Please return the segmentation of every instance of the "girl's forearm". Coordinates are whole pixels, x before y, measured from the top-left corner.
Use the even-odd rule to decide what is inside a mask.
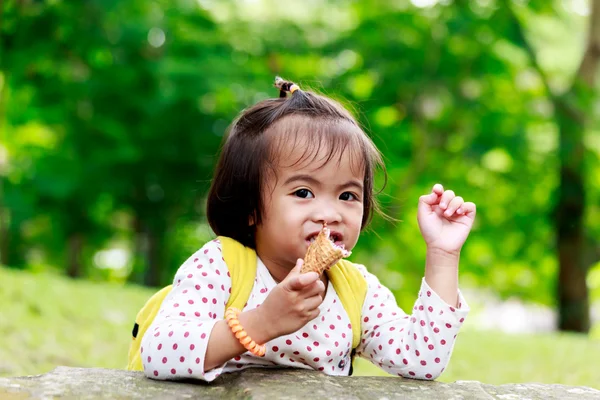
[[[233,358],[246,352],[245,348],[235,336],[225,320],[221,320],[214,325],[210,335],[205,356],[204,366],[204,370],[208,371],[225,363]],[[263,344],[272,339],[268,337],[267,332],[261,324],[261,320],[258,309],[254,309],[240,314],[238,319],[243,328],[254,341],[259,344]]]
[[[425,279],[428,285],[448,304],[457,308],[458,298],[458,268],[460,253],[449,253],[441,250],[433,249],[428,249],[426,258]]]

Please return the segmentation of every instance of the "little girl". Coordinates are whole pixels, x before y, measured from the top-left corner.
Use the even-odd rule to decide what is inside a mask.
[[[314,272],[300,274],[302,259],[312,239],[326,222],[335,243],[351,251],[377,207],[373,190],[374,171],[382,165],[380,153],[349,112],[333,100],[301,89],[296,84],[277,79],[281,98],[264,100],[241,113],[231,126],[224,145],[208,197],[207,215],[211,227],[217,235],[229,237],[257,251],[257,270],[252,291],[236,323],[263,351],[248,351],[224,318],[232,282],[219,240],[208,242],[180,267],[174,279],[173,287],[141,342],[141,356],[146,377],[162,380],[192,378],[213,382],[220,374],[250,367],[291,367],[319,370],[331,375],[349,375],[351,370],[352,324],[328,275]],[[425,274],[411,315],[398,307],[392,293],[361,265],[353,264],[366,280],[367,290],[362,308],[360,340],[355,352],[390,373],[409,378],[434,379],[440,375],[449,361],[457,334],[469,310],[458,288],[458,266],[460,250],[471,229],[476,213],[475,206],[436,183],[431,193],[420,197],[418,205],[418,222],[427,247]]]

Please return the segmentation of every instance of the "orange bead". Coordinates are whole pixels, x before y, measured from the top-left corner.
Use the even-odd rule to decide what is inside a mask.
[[[266,352],[266,346],[258,344],[253,340],[251,338],[243,328],[239,322],[238,317],[241,312],[241,310],[231,307],[225,311],[225,318],[228,325],[236,337],[240,342],[248,351],[257,356],[262,357]]]
[[[241,330],[237,332],[236,331],[235,335],[237,339],[241,339],[247,336],[248,336],[246,332],[243,330]]]

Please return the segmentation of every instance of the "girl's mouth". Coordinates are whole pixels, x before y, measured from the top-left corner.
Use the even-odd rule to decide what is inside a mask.
[[[334,247],[339,248],[345,254],[350,254],[345,248],[343,241],[343,235],[340,233],[335,231],[331,231],[327,228],[325,228],[325,233],[328,239],[330,240]],[[306,240],[307,246],[308,246],[315,241],[319,233],[320,232],[313,232]]]

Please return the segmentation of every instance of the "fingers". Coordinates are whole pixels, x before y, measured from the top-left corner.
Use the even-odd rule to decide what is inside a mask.
[[[432,193],[425,195],[420,196],[419,200],[419,204],[423,204],[422,203],[432,206],[438,203],[439,201],[439,195],[435,193],[432,192]]]
[[[318,314],[318,308],[323,301],[322,297],[318,295],[305,299],[305,306],[307,310],[311,310],[309,312],[317,311],[317,316]]]
[[[439,205],[442,210],[446,210],[451,200],[455,198],[455,194],[454,191],[450,190],[445,190],[447,191],[444,191],[441,197]]]
[[[302,267],[304,262],[303,259],[298,258],[294,267],[290,272],[290,274],[294,273],[300,273]]]
[[[426,195],[422,195],[419,199],[421,204],[421,202],[431,206],[439,203],[440,197],[444,192],[443,187],[441,184],[435,184],[432,189],[432,192]]]
[[[290,272],[283,282],[286,289],[291,290],[301,290],[313,283],[320,278],[317,272],[311,272],[300,274],[300,270],[303,264],[303,260],[298,258],[296,265]]]
[[[462,215],[466,215],[475,216],[476,212],[476,205],[472,202],[465,202],[464,204],[460,206],[456,213],[458,213]]]
[[[464,204],[464,201],[462,197],[458,196],[457,196],[450,200],[450,201],[444,213],[445,216],[448,217],[453,216],[455,212],[459,214],[457,210]],[[462,208],[461,211],[462,213]]]
[[[293,290],[297,291],[302,290],[307,286],[313,283],[319,279],[319,275],[315,272],[307,272],[309,273],[300,274],[286,279],[286,283],[284,286],[289,290]]]
[[[309,298],[317,295],[323,298],[323,295],[325,291],[325,284],[319,279],[311,285],[307,286],[304,291],[303,294],[306,298]]]
[[[464,202],[464,199],[460,196],[456,196],[454,190],[444,190],[444,187],[438,183],[433,186],[431,193],[419,197],[419,208],[424,210],[431,211],[435,210],[434,206],[438,205],[444,216],[448,218],[454,215],[461,215],[474,214],[476,211],[476,207],[474,203],[470,202]]]

